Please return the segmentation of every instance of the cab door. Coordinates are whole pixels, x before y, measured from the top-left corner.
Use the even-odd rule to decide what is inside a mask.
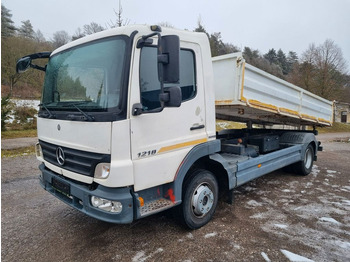
[[[158,79],[157,60],[157,50],[156,46],[145,46],[140,49],[136,49],[134,57],[134,66],[132,80],[131,106],[135,103],[142,103],[142,114],[135,116],[131,114],[130,118],[132,159],[134,168],[134,189],[136,191],[171,182],[173,181],[177,170],[187,153],[196,145],[207,141],[207,135],[205,125],[205,109],[203,85],[202,78],[198,77],[202,75],[201,69],[200,48],[197,44],[185,42],[181,44],[180,55],[180,82],[164,86],[180,86],[182,93],[182,102],[180,107],[161,109],[159,100],[160,88],[160,83]]]

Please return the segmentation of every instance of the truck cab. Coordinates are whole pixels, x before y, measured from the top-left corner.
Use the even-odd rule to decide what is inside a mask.
[[[128,223],[135,219],[181,203],[181,195],[175,193],[173,184],[182,161],[194,146],[215,140],[215,119],[214,96],[209,45],[205,34],[170,29],[162,30],[158,27],[140,26],[130,26],[106,31],[83,38],[68,44],[51,53],[45,70],[46,74],[38,120],[38,135],[37,156],[41,163],[41,184],[44,188],[69,204],[92,216],[109,222]],[[178,56],[178,76],[162,74],[159,61],[160,56],[173,59],[168,52],[175,52],[174,57]],[[178,106],[169,105],[159,99],[162,93],[177,99]],[[177,36],[176,43],[169,47],[160,44],[168,36]],[[160,48],[167,49],[164,54],[159,52]]]

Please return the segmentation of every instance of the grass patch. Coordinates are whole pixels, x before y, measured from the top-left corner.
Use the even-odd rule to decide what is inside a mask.
[[[318,132],[321,133],[328,133],[345,132],[350,132],[350,124],[340,123],[333,123],[332,127],[321,127],[317,128]]]
[[[35,146],[30,146],[28,147],[19,148],[15,149],[11,149],[7,150],[8,149],[2,149],[1,152],[1,158],[6,157],[14,157],[27,155],[31,155],[35,154]]]
[[[1,138],[4,139],[20,138],[27,137],[36,137],[37,135],[37,130],[35,129],[29,129],[27,130],[9,130],[1,132]]]

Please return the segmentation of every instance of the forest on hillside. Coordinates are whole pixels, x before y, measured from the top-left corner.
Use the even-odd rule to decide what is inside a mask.
[[[350,77],[346,63],[341,50],[333,40],[327,39],[322,45],[310,44],[300,56],[292,50],[285,52],[279,48],[271,48],[267,53],[263,54],[257,49],[250,47],[245,47],[241,50],[231,43],[225,43],[220,32],[208,33],[199,20],[198,25],[193,31],[206,33],[210,42],[212,56],[216,56],[239,51],[243,53],[244,58],[248,63],[327,99],[350,103]],[[17,59],[28,54],[44,51],[51,51],[69,42],[85,36],[91,34],[108,29],[94,22],[82,26],[82,28],[77,28],[72,37],[64,30],[53,33],[52,39],[46,39],[39,29],[35,30],[29,20],[22,21],[20,26],[16,26],[12,20],[12,12],[1,4],[1,74],[2,96],[7,96],[23,98],[40,98],[42,85],[44,78],[43,72],[36,70],[30,70],[23,74],[16,73],[15,66]],[[122,9],[116,13],[116,22],[110,22],[108,27],[111,28],[125,25],[130,22],[122,17]],[[162,26],[173,26],[168,23],[161,23]]]

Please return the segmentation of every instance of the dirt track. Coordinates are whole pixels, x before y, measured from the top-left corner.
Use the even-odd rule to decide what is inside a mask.
[[[319,158],[311,174],[306,177],[300,177],[280,171],[275,172],[239,188],[235,192],[235,203],[231,205],[220,202],[214,218],[207,226],[195,231],[185,230],[164,212],[135,222],[129,225],[117,225],[105,223],[86,216],[64,204],[39,187],[37,163],[34,156],[28,156],[2,159],[2,228],[2,261],[269,261],[289,261],[293,258],[290,252],[315,261],[350,261],[350,255],[350,142],[324,142],[324,152],[319,152]],[[349,134],[328,134],[319,136],[320,141],[347,140],[350,136]]]

